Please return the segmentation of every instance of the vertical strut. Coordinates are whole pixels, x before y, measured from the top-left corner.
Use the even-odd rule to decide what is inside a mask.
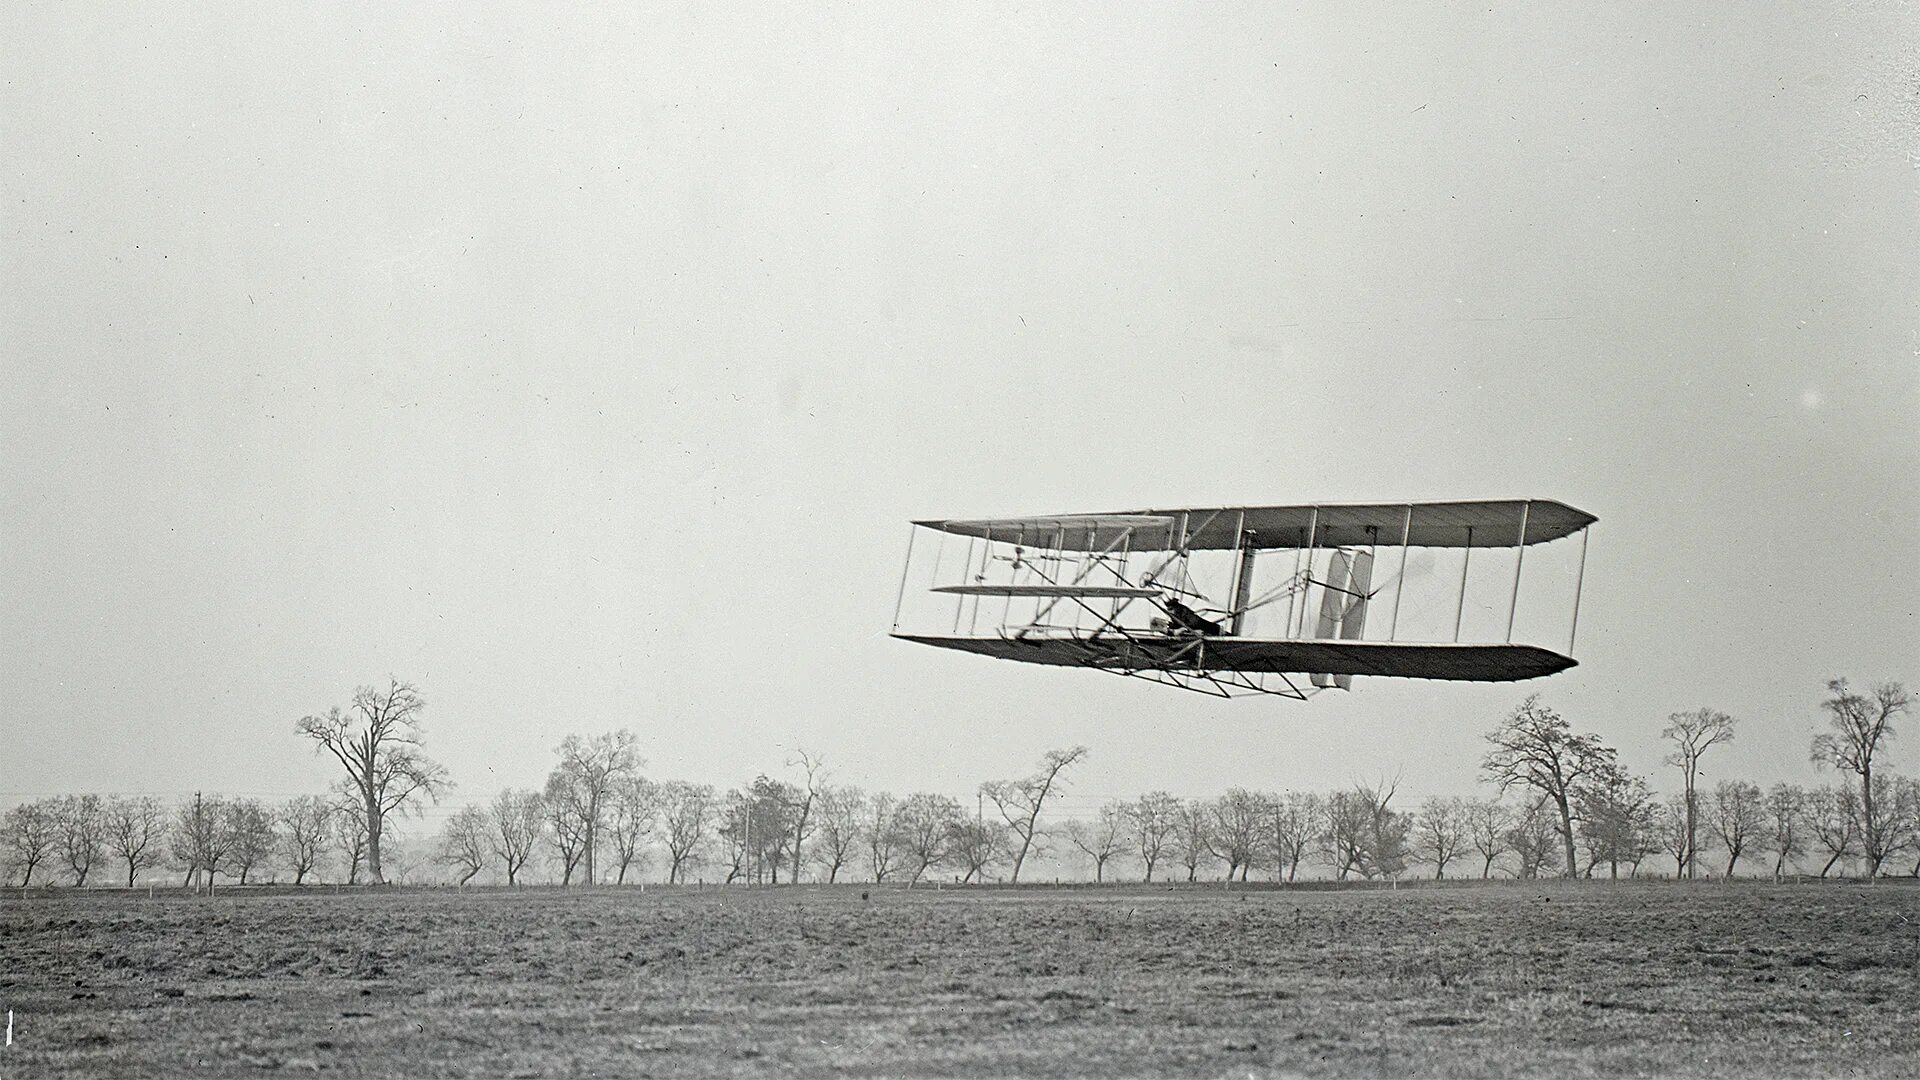
[[[1468,577],[1473,536],[1473,526],[1466,526],[1466,542],[1463,552],[1463,562],[1461,584],[1456,611],[1456,619],[1453,637],[1455,644],[1459,641],[1460,631],[1464,609],[1464,600]]]
[[[1306,577],[1302,579],[1301,593],[1302,597],[1299,637],[1306,638],[1306,622],[1310,617],[1309,612],[1311,605],[1311,575],[1313,571],[1313,560],[1317,543],[1317,519],[1318,509],[1317,505],[1311,508],[1308,541],[1305,559]]]
[[[1246,611],[1252,589],[1255,551],[1247,545],[1248,535],[1245,530],[1245,512],[1243,508],[1239,513],[1236,529],[1236,548],[1238,553],[1234,587],[1231,603],[1230,634],[1238,636],[1242,633]]]
[[[1568,655],[1572,656],[1577,629],[1587,551],[1588,537],[1591,525],[1581,530],[1582,539],[1579,566],[1576,576],[1576,593],[1573,608],[1572,622],[1569,635]]]
[[[1511,643],[1517,612],[1517,601],[1523,563],[1531,501],[1529,500],[1523,503],[1516,557],[1516,564],[1510,603],[1510,609],[1506,640]]]
[[[907,553],[896,598],[896,606],[893,619],[892,629],[897,632],[900,622],[900,614],[904,599],[907,576],[911,566],[911,559],[915,536],[918,530],[917,526],[910,525],[909,542]]]
[[[1405,509],[1405,515],[1403,523],[1402,554],[1396,588],[1396,595],[1390,625],[1389,641],[1397,640],[1397,623],[1404,587],[1411,522],[1413,510],[1412,504],[1408,504]]]

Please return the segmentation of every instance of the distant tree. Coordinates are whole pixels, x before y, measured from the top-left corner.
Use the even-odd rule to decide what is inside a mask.
[[[351,885],[358,884],[361,869],[365,863],[369,833],[365,813],[365,804],[343,784],[330,805],[330,822],[333,843],[340,850],[347,867],[345,883]]]
[[[866,796],[859,788],[850,786],[822,785],[817,798],[818,820],[817,838],[812,849],[812,858],[825,870],[828,883],[836,882],[839,872],[850,864],[858,851],[861,843],[861,820],[866,807]]]
[[[1513,825],[1508,807],[1499,801],[1490,799],[1470,799],[1462,804],[1466,825],[1468,841],[1483,860],[1482,879],[1490,879],[1493,867],[1500,856],[1510,850],[1509,833]]]
[[[1659,851],[1675,860],[1675,879],[1684,878],[1693,850],[1695,837],[1689,837],[1687,830],[1687,804],[1683,794],[1668,797],[1659,804],[1653,822],[1654,835]]]
[[[900,805],[896,818],[902,849],[910,869],[909,885],[919,882],[927,871],[947,861],[951,856],[955,825],[964,819],[957,801],[945,796],[919,793],[907,797]]]
[[[544,818],[544,835],[562,872],[560,885],[570,886],[575,871],[580,868],[586,854],[589,823],[588,811],[583,801],[584,791],[556,770],[549,775],[540,804]]]
[[[1804,806],[1806,823],[1813,839],[1828,856],[1819,876],[1825,879],[1836,863],[1850,855],[1858,854],[1859,796],[1857,790],[1844,786],[1814,788],[1807,793]]]
[[[1648,784],[1641,778],[1632,776],[1612,761],[1606,761],[1578,791],[1580,831],[1589,851],[1590,865],[1605,863],[1609,865],[1611,878],[1617,879],[1619,865],[1624,862],[1635,870],[1646,855],[1657,849],[1658,841],[1655,831],[1658,801]]]
[[[1065,770],[1083,760],[1089,752],[1086,746],[1076,746],[1069,749],[1050,751],[1044,755],[1036,772],[1024,778],[981,784],[980,792],[994,805],[1014,834],[1015,840],[1011,880],[1017,883],[1023,865],[1041,833],[1037,823],[1047,801],[1062,784],[1061,775]]]
[[[660,822],[669,857],[669,883],[684,882],[686,871],[698,856],[707,840],[716,807],[715,793],[713,787],[674,780],[660,785]]]
[[[126,798],[116,796],[107,800],[104,810],[105,843],[108,851],[127,866],[127,887],[134,887],[139,871],[160,865],[167,828],[166,810],[159,800],[150,796]]]
[[[1094,819],[1090,821],[1076,820],[1068,823],[1067,834],[1070,842],[1093,862],[1096,883],[1104,881],[1104,871],[1106,864],[1130,845],[1130,815],[1124,805],[1109,801],[1100,807]]]
[[[1905,849],[1916,853],[1916,860],[1910,871],[1910,876],[1920,878],[1920,779],[1902,777],[1897,780],[1895,803],[1899,809],[1898,820],[1904,823],[1900,834],[1903,838]]]
[[[1443,879],[1446,865],[1464,852],[1469,844],[1470,822],[1464,801],[1457,798],[1429,797],[1413,819],[1411,829],[1413,851],[1423,859],[1435,865],[1435,879]]]
[[[1214,854],[1214,842],[1212,837],[1213,817],[1207,804],[1197,800],[1187,799],[1180,802],[1176,815],[1175,850],[1179,863],[1187,868],[1187,882],[1194,882],[1197,878],[1198,868]]]
[[[434,860],[451,868],[459,875],[455,883],[463,886],[484,870],[490,860],[491,852],[490,836],[492,823],[488,811],[479,806],[469,805],[460,809],[446,821],[436,843]]]
[[[60,837],[59,850],[76,887],[83,887],[92,868],[106,859],[104,803],[98,795],[66,795],[55,801],[55,817]]]
[[[210,886],[215,873],[226,871],[235,836],[229,804],[219,799],[205,799],[198,795],[178,807],[170,837],[170,846],[179,866],[186,870],[186,885],[198,890],[202,872]]]
[[[1546,796],[1538,796],[1533,801],[1523,804],[1512,820],[1507,836],[1508,848],[1515,854],[1518,864],[1518,876],[1524,879],[1533,879],[1541,876],[1542,872],[1555,869],[1556,824]]]
[[[1530,789],[1546,799],[1556,811],[1567,874],[1572,874],[1576,865],[1574,811],[1580,786],[1613,761],[1616,753],[1593,734],[1574,734],[1565,720],[1541,703],[1538,695],[1532,695],[1505,718],[1499,726],[1485,736],[1491,748],[1483,760],[1483,774],[1504,792],[1519,786]]]
[[[815,811],[827,775],[819,757],[804,750],[797,750],[787,761],[789,768],[798,768],[802,774],[802,783],[791,785],[792,803],[788,815],[790,837],[786,844],[790,865],[789,880],[796,883],[800,880],[802,862],[807,843],[819,826]]]
[[[793,785],[760,774],[749,786],[727,801],[720,832],[734,865],[728,879],[742,877],[755,883],[769,882],[778,885],[781,866],[787,863],[789,846],[798,841],[796,820],[802,795]]]
[[[1267,796],[1264,800],[1267,855],[1277,880],[1283,876],[1289,882],[1296,880],[1297,868],[1321,830],[1322,810],[1318,796],[1309,792],[1290,791]]]
[[[1672,713],[1661,736],[1675,745],[1665,760],[1682,770],[1684,786],[1682,827],[1687,844],[1683,870],[1686,877],[1694,877],[1698,844],[1699,802],[1696,789],[1700,757],[1713,746],[1734,740],[1735,720],[1727,714],[1705,707],[1689,712]]]
[[[501,861],[509,886],[518,885],[517,878],[537,850],[546,832],[546,816],[543,796],[536,791],[503,789],[487,807],[486,838],[490,853]]]
[[[4,832],[0,834],[9,862],[21,875],[20,888],[30,886],[35,870],[57,850],[60,832],[54,806],[50,800],[41,800],[11,807],[0,820]]]
[[[899,802],[893,794],[884,791],[876,793],[868,800],[861,828],[861,834],[866,846],[867,860],[875,883],[885,882],[898,872],[902,839]]]
[[[1859,780],[1860,803],[1857,841],[1867,864],[1866,877],[1877,877],[1897,835],[1888,815],[1882,813],[1874,780],[1875,759],[1883,745],[1896,734],[1895,723],[1911,709],[1911,697],[1900,682],[1884,682],[1865,695],[1853,692],[1844,677],[1828,682],[1829,696],[1822,704],[1831,730],[1812,739],[1810,756],[1815,764],[1853,773]]]
[[[240,884],[245,885],[253,869],[270,861],[279,843],[274,814],[256,799],[236,799],[227,806],[227,825],[231,833],[229,860],[231,869]]]
[[[1232,881],[1237,871],[1240,880],[1245,881],[1258,853],[1265,845],[1267,819],[1263,798],[1246,788],[1230,788],[1208,806],[1212,819],[1208,835],[1214,854],[1228,863],[1227,880]]]
[[[297,722],[297,730],[338,761],[347,773],[347,787],[362,809],[358,819],[366,834],[365,858],[369,877],[376,885],[384,882],[380,847],[388,815],[404,813],[422,799],[436,799],[447,784],[445,769],[425,755],[420,746],[420,714],[426,704],[412,685],[391,679],[388,688],[360,687],[346,711],[336,707],[323,716],[309,715]]]
[[[277,813],[281,858],[294,873],[294,885],[302,885],[332,845],[333,833],[333,806],[326,800],[310,794],[293,798],[281,805]]]
[[[1325,797],[1321,850],[1324,861],[1334,869],[1336,880],[1345,880],[1351,873],[1356,873],[1367,858],[1365,850],[1371,826],[1370,810],[1351,791],[1335,791]]]
[[[616,785],[612,794],[608,834],[617,862],[616,884],[623,884],[631,868],[644,862],[644,842],[653,830],[657,810],[655,785],[643,777],[633,775],[622,778]]]
[[[588,738],[569,734],[555,750],[560,759],[548,777],[546,792],[550,822],[555,816],[571,816],[574,820],[565,826],[553,825],[557,842],[562,832],[571,839],[586,885],[598,883],[597,856],[605,823],[620,784],[637,777],[643,764],[638,754],[638,739],[631,730],[621,729]]]
[[[1764,809],[1766,839],[1775,858],[1773,874],[1776,881],[1782,880],[1788,864],[1805,853],[1807,848],[1806,793],[1796,785],[1780,782],[1767,791]]]
[[[1010,831],[1000,822],[967,817],[962,813],[951,822],[947,849],[950,854],[949,861],[963,871],[962,882],[986,881],[989,870],[1008,859],[1010,849]]]
[[[1706,811],[1709,827],[1728,855],[1726,876],[1733,876],[1737,862],[1766,828],[1765,796],[1756,785],[1743,781],[1721,781],[1715,787]]]
[[[1329,856],[1339,878],[1356,871],[1369,880],[1378,877],[1396,877],[1405,870],[1410,824],[1406,816],[1390,808],[1397,785],[1384,783],[1375,785],[1361,783],[1349,790],[1332,793],[1326,800],[1328,829],[1327,840]]]
[[[1152,791],[1129,803],[1127,809],[1130,820],[1130,828],[1144,866],[1143,880],[1151,883],[1153,870],[1178,828],[1180,801],[1166,791]]]

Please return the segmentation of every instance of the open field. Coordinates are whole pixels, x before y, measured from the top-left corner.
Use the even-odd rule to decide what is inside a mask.
[[[1252,890],[1184,887],[954,891],[806,887],[769,890],[402,891],[214,897],[44,893],[0,901],[0,1004],[15,1011],[15,1044],[0,1057],[4,1076],[231,1076],[316,1070],[350,1076],[741,1075],[773,1072],[860,1075],[1920,1075],[1920,887],[1506,883],[1445,888]]]

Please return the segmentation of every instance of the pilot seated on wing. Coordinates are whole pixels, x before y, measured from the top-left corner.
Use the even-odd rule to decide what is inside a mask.
[[[1175,635],[1221,636],[1225,631],[1219,622],[1205,618],[1176,598],[1168,597],[1164,603],[1171,623],[1171,632]]]

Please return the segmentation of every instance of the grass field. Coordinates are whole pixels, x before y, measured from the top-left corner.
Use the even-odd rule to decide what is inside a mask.
[[[0,901],[0,1004],[15,1012],[15,1045],[0,1052],[2,1076],[232,1076],[315,1070],[349,1076],[728,1075],[795,1073],[850,1075],[1920,1075],[1920,888],[1876,885],[1499,884],[1441,888],[1250,890],[1184,887],[951,891],[806,887],[769,890],[413,891],[189,897],[43,892]]]

